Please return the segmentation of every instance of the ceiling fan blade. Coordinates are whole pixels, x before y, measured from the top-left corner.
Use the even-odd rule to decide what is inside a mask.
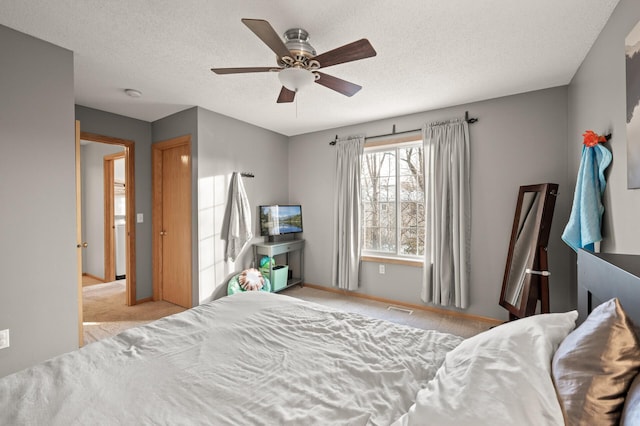
[[[321,77],[315,81],[315,82],[328,88],[338,92],[346,96],[350,97],[357,93],[362,87],[358,85],[321,72],[315,72]]]
[[[277,100],[277,103],[289,103],[294,101],[295,96],[296,92],[290,90],[283,86]]]
[[[250,73],[267,72],[279,69],[275,67],[245,67],[243,68],[213,68],[210,70],[219,75],[225,74]]]
[[[282,39],[275,31],[268,21],[259,19],[244,19],[240,20],[253,32],[280,58],[291,55]]]
[[[376,52],[370,43],[367,39],[362,39],[324,53],[312,58],[320,63],[321,68],[325,68],[334,65],[366,58],[376,56]]]

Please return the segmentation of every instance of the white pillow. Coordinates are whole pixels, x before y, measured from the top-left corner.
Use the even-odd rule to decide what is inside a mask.
[[[501,325],[464,341],[448,354],[433,380],[417,393],[415,404],[393,425],[492,425],[565,425],[551,376],[551,359],[560,342],[575,328],[575,321],[578,315],[576,311],[566,313],[537,315]]]

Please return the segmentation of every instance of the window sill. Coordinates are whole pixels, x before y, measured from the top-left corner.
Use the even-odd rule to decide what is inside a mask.
[[[421,260],[406,259],[402,258],[392,257],[374,256],[368,255],[366,256],[361,256],[361,261],[365,262],[382,263],[403,265],[407,266],[416,267],[423,267],[423,261]]]

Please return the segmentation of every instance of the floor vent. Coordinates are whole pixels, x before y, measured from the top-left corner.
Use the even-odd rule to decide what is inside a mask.
[[[387,310],[392,311],[390,310],[397,311],[398,311],[406,313],[410,315],[413,313],[413,310],[397,306],[391,305],[390,304],[387,308]]]

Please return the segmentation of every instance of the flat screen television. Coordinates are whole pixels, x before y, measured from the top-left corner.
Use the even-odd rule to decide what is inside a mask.
[[[260,228],[260,236],[269,236],[304,232],[303,231],[301,205],[266,205],[259,206]]]

